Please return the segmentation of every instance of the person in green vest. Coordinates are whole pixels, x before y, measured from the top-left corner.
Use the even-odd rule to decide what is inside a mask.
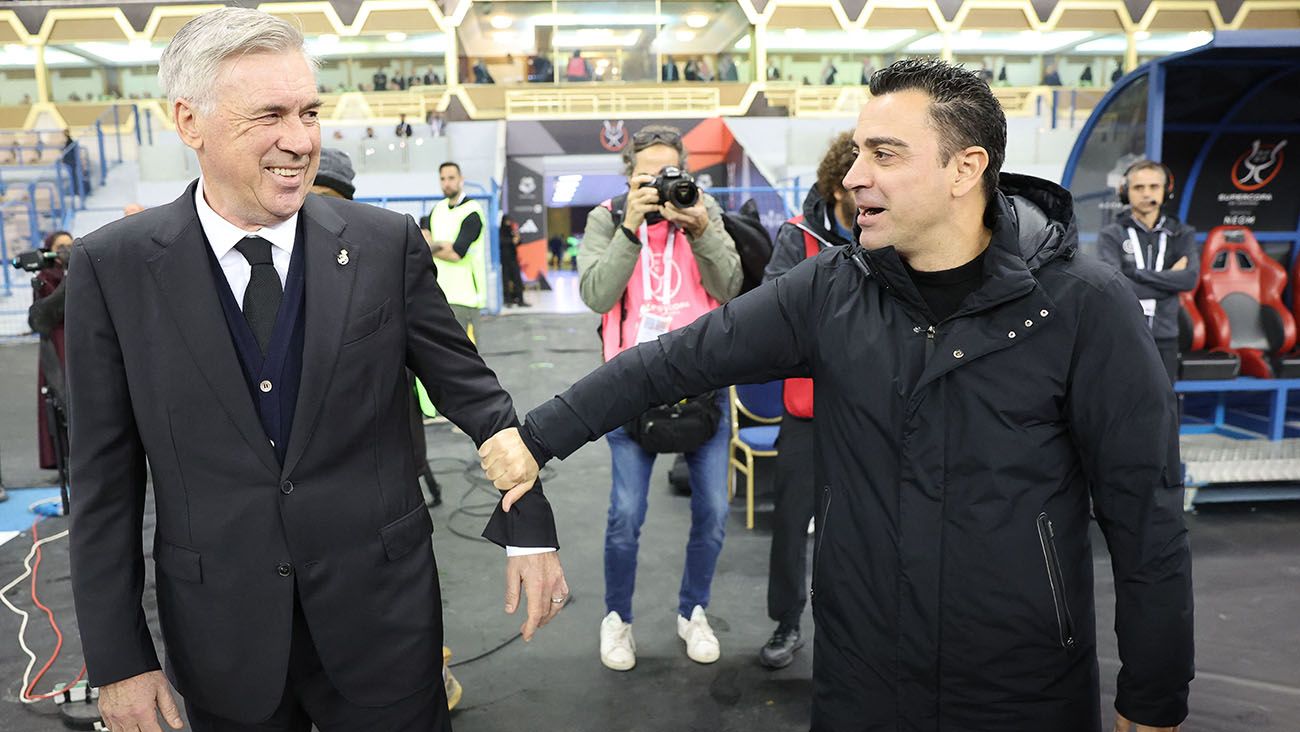
[[[474,341],[480,311],[487,305],[486,248],[487,230],[479,202],[469,199],[463,192],[464,180],[459,165],[454,162],[443,162],[439,168],[440,185],[445,196],[421,222],[423,233],[437,262],[437,280],[457,320]]]

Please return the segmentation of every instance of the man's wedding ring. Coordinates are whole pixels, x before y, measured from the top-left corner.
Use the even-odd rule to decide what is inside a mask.
[[[557,604],[561,604],[565,602],[566,598],[562,597],[553,597],[550,602]]]

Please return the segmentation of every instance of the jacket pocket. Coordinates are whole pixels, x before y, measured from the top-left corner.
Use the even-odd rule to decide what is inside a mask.
[[[427,547],[433,528],[432,520],[427,508],[421,504],[407,514],[381,528],[379,533],[387,556],[390,561],[401,558],[423,543]]]
[[[196,551],[159,540],[155,547],[154,559],[159,570],[170,578],[195,583],[202,583],[201,555]]]
[[[1073,623],[1067,602],[1062,573],[1054,541],[1053,525],[1045,512],[1037,517],[1037,528],[1051,591],[1058,630],[1058,641],[1063,648],[1072,648],[1075,644]]]
[[[825,485],[823,489],[824,503],[822,513],[815,526],[815,539],[812,576],[810,588],[810,598],[814,597],[815,593],[820,564],[822,563],[821,557],[822,547],[827,527],[827,522],[831,506],[831,490],[829,485]]]
[[[363,339],[376,332],[390,320],[390,306],[391,300],[385,300],[379,307],[357,318],[346,326],[343,337],[342,345],[347,345]]]

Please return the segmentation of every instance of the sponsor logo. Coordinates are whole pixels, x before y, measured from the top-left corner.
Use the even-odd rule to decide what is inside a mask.
[[[1237,159],[1232,168],[1231,174],[1233,185],[1239,190],[1248,192],[1258,190],[1271,183],[1281,171],[1284,160],[1283,150],[1288,141],[1284,139],[1272,145],[1263,145],[1261,139],[1255,139],[1249,150],[1242,153]]]
[[[616,122],[605,120],[602,125],[599,138],[602,147],[611,152],[621,152],[628,142],[628,137],[624,121],[620,120]]]

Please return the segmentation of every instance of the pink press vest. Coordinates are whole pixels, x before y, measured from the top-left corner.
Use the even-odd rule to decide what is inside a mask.
[[[603,358],[608,361],[623,351],[636,345],[642,321],[648,315],[654,318],[664,318],[668,324],[664,331],[674,330],[687,325],[721,304],[705,291],[691,246],[684,233],[665,220],[650,226],[641,226],[642,252],[629,280],[623,296],[602,318]],[[670,231],[673,237],[670,245],[669,239]]]

